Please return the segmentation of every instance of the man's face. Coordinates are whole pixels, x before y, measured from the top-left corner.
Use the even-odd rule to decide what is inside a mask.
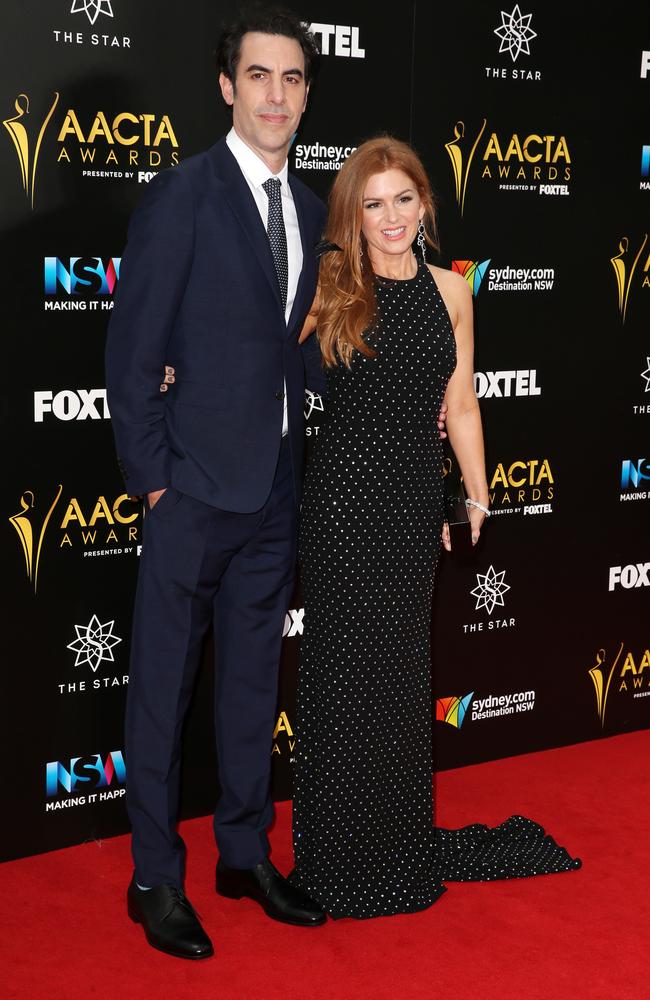
[[[238,134],[263,160],[285,158],[293,135],[297,128],[306,103],[308,88],[305,83],[303,54],[299,43],[294,39],[279,35],[273,35],[257,32],[249,32],[243,36],[236,73],[235,85],[222,73],[219,80],[224,99],[233,109],[233,124]]]

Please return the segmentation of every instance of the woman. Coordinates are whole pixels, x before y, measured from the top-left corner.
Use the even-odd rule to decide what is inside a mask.
[[[433,198],[423,165],[409,146],[388,136],[363,143],[344,164],[333,186],[317,298],[301,337],[318,336],[330,390],[327,414],[307,469],[301,517],[300,552],[305,602],[305,621],[298,686],[298,723],[294,803],[294,880],[335,917],[367,917],[419,910],[432,904],[444,890],[442,880],[504,878],[580,867],[534,823],[517,816],[493,830],[477,825],[458,831],[434,830],[432,794],[432,710],[430,672],[430,628],[434,575],[441,544],[451,548],[443,511],[442,448],[435,421],[444,398],[448,404],[447,431],[465,482],[474,544],[478,539],[489,505],[480,416],[473,385],[472,297],[462,276],[425,263],[425,243],[437,248]]]

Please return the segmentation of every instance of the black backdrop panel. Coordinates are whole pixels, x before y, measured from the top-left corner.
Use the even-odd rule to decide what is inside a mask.
[[[292,169],[324,199],[339,166],[360,141],[383,130],[412,141],[427,165],[438,197],[443,265],[464,273],[475,299],[477,391],[481,399],[494,515],[471,562],[445,556],[440,565],[433,623],[436,754],[442,768],[584,740],[646,726],[650,723],[648,479],[650,240],[650,153],[646,111],[650,88],[650,31],[621,9],[614,23],[600,24],[586,5],[547,4],[540,11],[463,2],[444,9],[408,0],[392,18],[378,17],[376,3],[315,3],[306,11],[323,49],[320,72],[289,157]],[[2,187],[3,436],[6,459],[2,487],[6,659],[4,800],[12,803],[12,825],[3,829],[0,858],[16,857],[125,831],[125,760],[122,729],[133,599],[143,511],[125,496],[114,455],[103,373],[104,340],[130,214],[152,174],[210,145],[230,126],[217,86],[212,53],[220,24],[239,8],[235,3],[103,2],[11,0],[3,5],[0,104],[0,183]],[[198,815],[211,810],[219,790],[212,728],[213,654],[210,636],[185,735],[183,815]],[[271,742],[275,796],[289,797],[295,730],[295,681],[304,615],[299,584],[287,612],[276,729]],[[322,417],[319,399],[306,401],[307,443],[316,439]]]

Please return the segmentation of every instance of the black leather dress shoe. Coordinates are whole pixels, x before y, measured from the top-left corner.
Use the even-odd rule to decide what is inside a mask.
[[[147,940],[152,947],[177,957],[192,959],[200,959],[212,956],[214,952],[212,943],[203,929],[195,912],[183,891],[169,885],[159,885],[146,890],[139,889],[134,878],[128,888],[127,897],[128,916],[136,923],[142,924]]]
[[[302,890],[292,885],[280,874],[268,857],[253,868],[243,870],[228,868],[219,859],[216,870],[216,892],[220,895],[232,899],[249,898],[259,903],[268,915],[275,920],[295,925],[308,926],[318,926],[326,922],[326,915],[322,908]]]

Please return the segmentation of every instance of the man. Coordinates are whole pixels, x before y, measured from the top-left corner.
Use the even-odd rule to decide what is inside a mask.
[[[135,609],[126,727],[129,776],[127,797],[135,871],[127,895],[129,916],[142,924],[149,944],[174,956],[199,959],[213,954],[213,946],[184,892],[184,846],[177,832],[181,734],[206,630],[214,623],[217,668],[215,714],[221,793],[213,821],[219,856],[216,892],[231,898],[252,897],[274,919],[313,927],[326,921],[322,909],[283,878],[269,860],[266,829],[271,821],[270,764],[282,627],[294,577],[296,522],[302,471],[304,388],[320,389],[319,348],[314,337],[300,349],[297,335],[316,291],[316,247],[324,225],[325,207],[303,184],[287,174],[287,152],[305,107],[317,49],[304,24],[285,11],[257,11],[224,32],[217,53],[221,93],[233,112],[233,129],[211,149],[154,178],[132,219],[107,346],[107,387],[120,465],[130,493],[146,496],[147,511]],[[163,395],[158,386],[165,362],[175,371],[174,391]]]

